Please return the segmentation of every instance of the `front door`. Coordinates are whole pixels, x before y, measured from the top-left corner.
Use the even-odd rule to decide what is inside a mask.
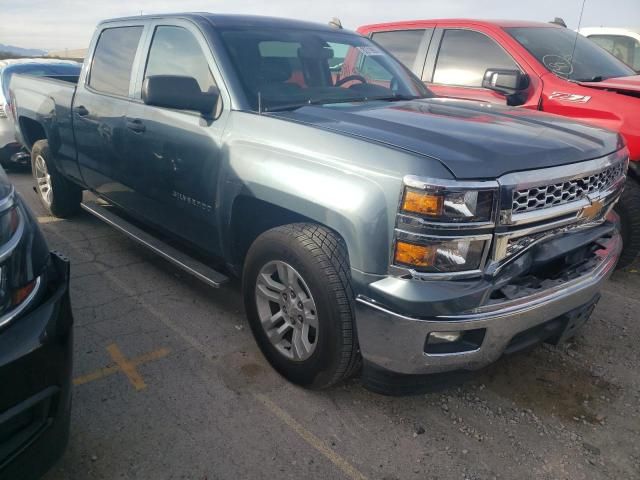
[[[221,141],[226,113],[221,95],[216,111],[206,115],[193,111],[187,111],[146,105],[137,97],[131,104],[126,116],[129,172],[128,184],[136,191],[136,212],[145,219],[213,254],[218,253],[216,218],[216,190],[222,155]],[[195,78],[204,93],[218,88],[214,78],[210,51],[200,33],[189,24],[163,25],[160,21],[151,25],[147,62],[141,64],[137,89],[141,88],[145,78],[155,75],[175,75]]]
[[[442,30],[438,29],[435,34],[423,74],[423,79],[429,89],[440,96],[475,100],[506,105],[508,100],[504,94],[482,87],[482,81],[487,70],[522,70],[513,58],[496,42],[486,34],[475,30],[456,28],[449,28]],[[535,108],[538,102],[536,90],[532,85],[525,94],[522,103],[524,105],[532,104]]]

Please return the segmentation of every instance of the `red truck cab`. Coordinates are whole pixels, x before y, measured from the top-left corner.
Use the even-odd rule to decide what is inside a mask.
[[[399,59],[438,96],[477,100],[538,110],[571,118],[622,133],[630,152],[629,180],[624,195],[617,208],[621,220],[625,251],[619,265],[630,265],[640,250],[640,74],[591,41],[573,31],[558,25],[538,22],[453,19],[397,22],[362,26],[357,31],[372,39]]]

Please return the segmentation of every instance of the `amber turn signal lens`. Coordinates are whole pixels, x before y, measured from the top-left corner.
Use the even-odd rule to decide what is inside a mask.
[[[396,243],[395,258],[395,263],[419,267],[428,267],[433,266],[437,249],[436,245],[418,245],[399,241]]]
[[[424,192],[407,189],[404,195],[402,207],[403,210],[409,212],[432,216],[438,216],[442,214],[443,206],[443,196],[430,194]]]
[[[22,303],[31,293],[33,291],[37,281],[32,281],[32,282],[20,288],[13,292],[12,297],[12,306],[16,306]]]

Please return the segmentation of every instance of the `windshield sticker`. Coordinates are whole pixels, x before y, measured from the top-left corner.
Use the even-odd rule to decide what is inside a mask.
[[[376,47],[372,46],[358,46],[357,49],[362,53],[367,56],[381,56],[385,54],[381,51],[381,50]]]
[[[559,55],[545,55],[542,59],[543,64],[550,70],[558,75],[567,76],[571,75],[573,72],[573,67],[570,56],[566,58]]]
[[[554,92],[547,97],[552,100],[564,101],[576,103],[586,103],[590,101],[592,97],[583,95],[567,93],[559,92]]]

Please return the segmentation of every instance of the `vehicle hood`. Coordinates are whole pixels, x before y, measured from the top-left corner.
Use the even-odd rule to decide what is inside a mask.
[[[591,126],[575,123],[562,117],[519,108],[500,107],[492,104],[460,100],[436,98],[397,102],[373,102],[359,105],[305,106],[294,111],[278,112],[268,114],[284,119],[343,134],[365,139],[439,160],[456,177],[462,179],[493,179],[510,172],[556,166],[596,158],[616,151],[619,147],[619,138],[617,134]]]
[[[640,97],[640,75],[636,75],[630,76],[616,78],[612,78],[598,82],[579,82],[580,85],[587,87],[605,90],[609,90],[625,94],[629,94]]]

